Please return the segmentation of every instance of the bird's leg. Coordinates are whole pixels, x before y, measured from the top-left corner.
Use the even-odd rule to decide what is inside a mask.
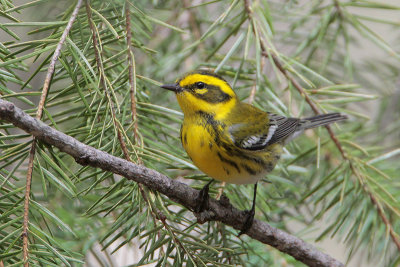
[[[257,191],[257,182],[254,186],[254,191],[252,208],[250,210],[246,210],[246,220],[242,227],[242,228],[238,235],[239,236],[247,232],[250,228],[252,226],[255,214],[256,193]]]
[[[208,209],[208,204],[209,196],[208,191],[209,193],[209,187],[213,182],[215,180],[211,179],[200,191],[197,200],[197,205],[194,210],[197,213],[199,213],[207,209]]]

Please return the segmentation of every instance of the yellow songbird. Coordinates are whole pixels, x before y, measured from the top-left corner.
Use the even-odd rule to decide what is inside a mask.
[[[251,227],[254,217],[257,182],[274,168],[282,153],[283,145],[307,129],[328,124],[348,118],[338,113],[323,114],[303,119],[295,118],[289,118],[263,111],[251,105],[240,101],[231,87],[224,79],[211,71],[200,70],[186,75],[173,84],[165,84],[160,87],[175,92],[180,106],[184,114],[184,118],[181,130],[181,142],[188,155],[199,169],[211,177],[217,180],[235,184],[255,184],[252,208],[248,212],[247,219],[239,235],[245,232]],[[201,198],[197,212],[204,210],[208,202],[208,189],[212,179],[201,191]]]

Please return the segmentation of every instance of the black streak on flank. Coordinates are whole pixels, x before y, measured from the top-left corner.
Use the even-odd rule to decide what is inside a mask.
[[[230,173],[230,171],[224,167],[223,168],[227,175],[231,174]]]
[[[251,167],[246,164],[241,164],[241,165],[246,171],[247,172],[251,175],[256,175],[257,173],[257,171],[253,170]]]
[[[235,169],[239,172],[237,173],[240,173],[240,169],[236,162],[233,161],[225,158],[218,152],[217,153],[217,154],[221,161],[227,163],[235,168],[237,168]]]
[[[250,161],[262,167],[265,167],[266,164],[265,161],[257,157],[254,157],[250,156],[239,149],[234,149],[228,144],[222,143],[223,148],[227,151],[230,155],[238,157],[242,159]]]
[[[180,139],[182,144],[184,144],[183,141],[183,125],[181,125],[180,130]]]
[[[182,140],[185,146],[186,144],[187,146],[187,135],[185,132],[183,135],[183,139]]]

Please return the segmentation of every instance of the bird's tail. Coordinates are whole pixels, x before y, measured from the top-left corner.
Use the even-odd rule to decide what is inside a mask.
[[[347,116],[343,115],[339,113],[330,113],[326,114],[322,114],[315,116],[303,119],[302,120],[300,124],[300,129],[303,130],[325,125],[335,122],[347,119]]]

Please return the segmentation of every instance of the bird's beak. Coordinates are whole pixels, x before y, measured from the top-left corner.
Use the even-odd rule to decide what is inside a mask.
[[[182,89],[179,85],[178,83],[174,84],[167,84],[161,85],[161,89],[162,88],[176,92],[176,93],[182,91]]]

